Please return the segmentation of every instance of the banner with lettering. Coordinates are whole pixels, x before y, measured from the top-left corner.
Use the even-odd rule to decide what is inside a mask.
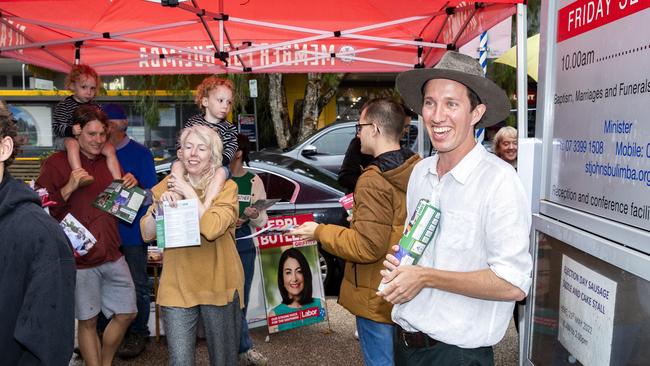
[[[551,201],[628,225],[650,230],[650,128],[647,107],[650,94],[650,47],[646,30],[650,20],[650,1],[634,0],[580,0],[560,2],[558,13],[555,63],[546,69],[554,71],[555,89],[553,100],[553,137],[551,171],[548,196]]]
[[[320,270],[318,248],[316,240],[306,240],[290,235],[286,235],[289,230],[307,221],[313,221],[313,214],[302,214],[304,215],[270,217],[267,224],[270,229],[256,237],[259,246],[267,312],[267,323],[270,333],[274,333],[321,322],[326,319],[326,309],[324,289]]]

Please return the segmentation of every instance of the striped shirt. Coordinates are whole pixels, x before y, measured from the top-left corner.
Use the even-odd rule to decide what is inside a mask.
[[[54,135],[61,138],[66,137],[73,137],[72,126],[74,125],[73,118],[74,113],[79,106],[86,104],[96,105],[94,102],[80,103],[73,98],[73,96],[69,96],[65,98],[55,106],[53,114],[52,130]]]
[[[199,125],[208,127],[216,131],[219,135],[223,144],[223,158],[222,165],[226,166],[233,160],[238,147],[237,142],[237,136],[238,132],[236,127],[226,120],[223,120],[215,124],[206,120],[203,114],[198,114],[191,117],[185,122],[183,127],[185,128]],[[178,147],[176,148],[180,148],[180,142]]]

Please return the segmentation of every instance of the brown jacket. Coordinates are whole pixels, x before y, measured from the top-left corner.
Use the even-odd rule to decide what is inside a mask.
[[[355,190],[353,216],[350,228],[321,224],[316,228],[315,237],[322,245],[325,250],[347,261],[339,299],[339,303],[355,315],[378,322],[391,323],[391,315],[392,305],[376,295],[381,278],[380,271],[384,268],[382,263],[391,246],[398,243],[402,235],[406,214],[406,189],[412,169],[421,158],[417,155],[409,156],[404,150],[382,154],[368,167],[364,170],[357,183]]]

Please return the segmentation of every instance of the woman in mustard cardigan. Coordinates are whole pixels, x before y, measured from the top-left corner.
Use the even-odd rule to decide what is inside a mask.
[[[237,186],[232,180],[228,180],[221,191],[212,202],[203,202],[206,186],[221,165],[222,143],[216,132],[204,125],[183,129],[180,140],[179,158],[186,171],[185,176],[179,177],[171,174],[152,189],[155,201],[141,221],[143,240],[150,241],[156,238],[155,217],[159,201],[168,201],[175,206],[175,194],[186,199],[197,199],[200,221],[201,246],[165,249],[157,302],[162,307],[163,325],[170,355],[170,365],[194,365],[198,317],[202,317],[211,365],[232,365],[238,363],[238,351],[241,328],[241,309],[244,279],[242,266],[235,245],[235,226],[238,216]]]

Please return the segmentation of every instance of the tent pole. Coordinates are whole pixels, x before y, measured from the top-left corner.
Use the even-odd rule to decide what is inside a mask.
[[[417,46],[436,48],[445,48],[448,46],[445,44],[436,43],[420,41],[407,40],[392,38],[383,37],[371,36],[356,34],[347,34],[344,30],[341,34],[341,38],[345,38],[365,40],[373,41],[378,42]]]
[[[470,14],[462,25],[460,29],[456,34],[452,42],[451,43],[457,47],[458,50],[457,43],[458,41],[463,34],[470,22],[474,17],[479,9],[475,8],[474,8],[471,14]]]
[[[529,157],[523,152],[527,150],[528,134],[528,86],[527,63],[527,9],[525,4],[517,4],[516,7],[517,48],[516,46],[517,74],[517,127],[520,150],[518,158],[519,162]],[[526,331],[526,325],[524,321],[526,312],[520,304],[514,304],[519,308],[519,319],[514,319],[515,322],[519,323],[519,364],[522,365],[525,358],[526,360],[524,348]],[[529,176],[525,174],[531,171],[528,169],[519,169],[518,171],[522,180],[528,189]],[[528,309],[530,302],[525,306]]]
[[[6,17],[13,21],[21,23],[26,23],[41,26],[45,28],[51,28],[73,32],[78,33],[94,35],[100,35],[102,34],[97,32],[64,25],[43,21],[19,17]]]
[[[83,37],[71,38],[51,41],[38,42],[27,44],[22,45],[8,46],[0,48],[3,52],[10,51],[19,50],[23,50],[37,48],[45,48],[49,46],[64,44],[74,44],[75,42],[93,40],[93,39],[102,38],[101,35],[91,35]]]
[[[528,115],[527,111],[528,99],[527,61],[527,12],[526,5],[522,4],[517,4],[516,22],[517,24],[517,46],[516,50],[517,60],[517,119],[518,135],[520,139],[528,137]]]

